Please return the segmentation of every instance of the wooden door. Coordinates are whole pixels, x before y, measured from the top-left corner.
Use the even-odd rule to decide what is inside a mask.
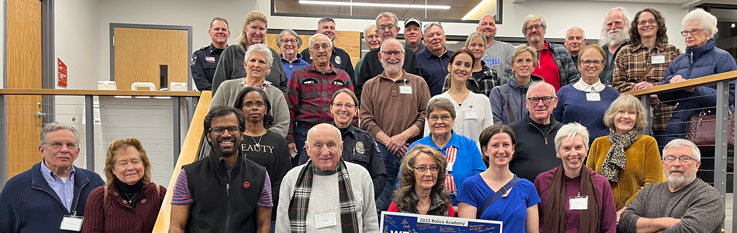
[[[183,30],[140,28],[114,27],[114,77],[118,90],[130,90],[132,82],[151,82],[155,84],[157,90],[161,88],[160,83],[160,65],[166,65],[168,73],[168,83],[173,82],[183,82],[188,83],[189,72],[188,68],[189,50],[188,30]]]
[[[41,2],[37,0],[7,0],[7,19],[6,23],[7,35],[7,55],[6,59],[7,67],[7,88],[25,88],[42,89],[42,25]],[[9,178],[32,167],[32,165],[41,161],[41,156],[38,151],[40,141],[39,137],[42,126],[42,117],[34,115],[38,112],[42,112],[41,104],[42,100],[41,96],[7,96],[7,110],[8,174]]]

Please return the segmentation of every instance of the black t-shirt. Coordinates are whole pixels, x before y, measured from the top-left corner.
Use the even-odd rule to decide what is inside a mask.
[[[289,154],[287,143],[285,138],[271,131],[266,131],[268,132],[260,137],[254,137],[243,135],[241,146],[241,151],[244,157],[266,168],[270,178],[274,208],[275,209],[278,205],[280,185],[284,176],[291,168],[291,158]],[[276,215],[272,213],[272,220],[274,220]]]

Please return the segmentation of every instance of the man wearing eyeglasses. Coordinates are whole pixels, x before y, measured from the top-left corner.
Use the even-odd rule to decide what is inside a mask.
[[[210,110],[204,120],[204,126],[208,143],[212,148],[209,155],[190,164],[183,166],[177,179],[172,198],[170,232],[251,232],[266,233],[270,232],[271,215],[273,205],[270,180],[269,175],[265,168],[243,157],[240,150],[241,140],[245,126],[245,118],[241,110],[231,107],[218,106]]]
[[[379,58],[379,49],[369,51],[365,56],[359,73],[356,76],[356,95],[361,98],[363,86],[367,81],[383,73],[384,69]],[[394,13],[388,12],[381,12],[376,18],[376,22],[377,34],[382,37],[383,42],[389,39],[396,39],[400,29],[397,17]],[[407,72],[416,75],[421,75],[415,53],[412,51],[408,51],[403,54],[404,57],[402,69]]]
[[[333,46],[332,42],[328,36],[321,34],[315,34],[309,40],[309,46],[312,59],[312,63],[308,66],[298,68],[294,71],[293,75],[288,84],[286,99],[290,114],[289,130],[286,138],[289,143],[290,152],[294,155],[292,159],[292,167],[299,165],[300,157],[305,156],[304,145],[308,131],[313,125],[332,122],[328,107],[332,96],[335,92],[341,89],[346,88],[353,90],[353,86],[350,76],[343,70],[336,68],[330,61]]]
[[[722,232],[725,216],[723,199],[718,190],[695,176],[701,164],[701,157],[699,149],[694,143],[684,139],[676,139],[669,142],[663,149],[663,168],[667,178],[667,182],[647,186],[640,190],[637,196],[622,213],[618,225],[618,232],[711,232],[715,233]]]
[[[67,232],[80,231],[82,225],[87,198],[91,191],[105,183],[96,172],[77,167],[72,165],[80,152],[78,131],[73,126],[60,123],[50,123],[45,125],[41,133],[41,144],[39,148],[42,160],[31,168],[9,179],[0,193],[0,232]]]
[[[218,63],[220,56],[226,47],[228,46],[227,41],[230,35],[228,23],[224,18],[216,17],[210,23],[210,28],[207,30],[211,38],[211,43],[209,46],[203,47],[193,53],[190,62],[190,66],[192,74],[193,80],[198,90],[202,91],[207,90],[212,90],[212,84],[214,73]]]
[[[330,61],[333,66],[338,69],[344,70],[351,78],[353,80],[355,75],[354,72],[354,68],[350,57],[348,53],[344,50],[335,46],[333,46],[330,57]],[[318,20],[318,27],[315,33],[326,35],[334,43],[337,36],[335,22],[331,17],[326,17]],[[312,59],[309,46],[301,52],[302,58],[308,63],[312,63]]]
[[[426,113],[426,107],[430,97],[430,92],[427,85],[422,77],[411,74],[402,69],[405,56],[406,50],[396,39],[387,39],[381,46],[378,55],[383,68],[381,74],[366,82],[364,94],[361,98],[360,114],[361,128],[371,133],[378,142],[381,156],[384,161],[387,174],[387,181],[377,201],[377,211],[385,210],[390,206],[392,193],[395,187],[400,162],[410,144],[421,137]]]
[[[539,15],[533,14],[526,17],[523,24],[522,31],[529,45],[537,50],[539,60],[538,64],[533,73],[533,74],[544,78],[545,82],[552,84],[556,92],[562,87],[568,84],[577,82],[580,77],[577,67],[568,51],[564,46],[547,42],[544,37],[547,29],[547,25],[543,17]],[[511,69],[507,69],[507,74],[511,74]],[[514,77],[512,74],[508,77]]]
[[[530,180],[534,180],[539,174],[543,172],[559,166],[562,162],[556,156],[556,149],[554,144],[554,137],[563,125],[551,116],[558,102],[553,85],[542,81],[531,84],[526,95],[526,105],[529,115],[527,118],[520,119],[509,125],[517,137],[523,139],[517,141],[515,153],[510,163],[510,170],[519,177]]]

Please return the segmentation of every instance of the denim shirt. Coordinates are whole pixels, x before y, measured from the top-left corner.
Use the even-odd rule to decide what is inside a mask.
[[[67,181],[65,182],[56,174],[51,171],[45,164],[42,160],[41,165],[41,173],[43,177],[46,181],[50,187],[56,194],[59,199],[64,205],[67,211],[71,212],[71,206],[74,199],[74,181],[75,169],[73,165],[69,175]]]

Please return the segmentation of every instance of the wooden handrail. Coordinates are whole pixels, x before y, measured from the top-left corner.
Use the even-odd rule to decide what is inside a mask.
[[[0,95],[59,95],[82,96],[90,95],[99,96],[160,96],[183,97],[196,97],[201,96],[201,93],[197,91],[138,91],[126,90],[122,91],[118,90],[92,90],[70,89],[0,89]]]
[[[209,110],[212,97],[211,91],[203,91],[201,94],[185,139],[183,143],[182,148],[168,185],[166,195],[159,212],[153,232],[162,233],[168,232],[170,222],[171,204],[172,195],[174,191],[176,180],[180,172],[182,166],[194,162],[200,149],[202,138],[204,134],[204,119]]]
[[[634,91],[625,92],[625,94],[629,94],[635,96],[654,94],[670,91],[673,91],[686,88],[700,86],[707,84],[714,83],[720,81],[733,79],[737,78],[737,70],[732,71],[711,75],[705,76],[697,78],[691,79],[681,82],[660,85],[645,89]]]

